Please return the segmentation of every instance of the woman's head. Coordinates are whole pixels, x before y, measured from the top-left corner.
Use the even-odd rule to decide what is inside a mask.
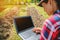
[[[60,2],[59,4],[60,0],[41,0],[41,1],[39,5],[39,6],[43,6],[44,10],[46,11],[48,15],[52,15],[56,10],[60,9],[59,6],[60,8]]]

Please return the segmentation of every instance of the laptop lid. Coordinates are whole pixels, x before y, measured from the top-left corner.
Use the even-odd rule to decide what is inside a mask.
[[[17,34],[18,33],[29,28],[34,27],[33,22],[31,16],[25,16],[23,17],[15,17],[14,19],[14,23],[17,30]]]

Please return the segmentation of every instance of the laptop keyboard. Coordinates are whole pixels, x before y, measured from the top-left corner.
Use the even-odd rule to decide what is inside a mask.
[[[36,34],[32,36],[25,40],[39,40],[40,35],[36,35]]]
[[[32,35],[36,35],[34,34],[36,33],[32,32],[32,29],[30,29],[24,32],[20,33],[20,36],[21,34],[23,38],[26,39],[32,36]]]

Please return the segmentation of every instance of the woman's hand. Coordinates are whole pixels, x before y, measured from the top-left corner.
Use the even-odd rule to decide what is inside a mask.
[[[35,28],[37,27],[33,28],[33,32],[37,33],[35,34],[40,34],[41,30],[39,27]]]

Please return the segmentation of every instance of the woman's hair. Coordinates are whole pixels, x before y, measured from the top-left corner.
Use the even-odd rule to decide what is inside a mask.
[[[57,4],[57,6],[59,9],[60,11],[60,0],[55,0]]]

